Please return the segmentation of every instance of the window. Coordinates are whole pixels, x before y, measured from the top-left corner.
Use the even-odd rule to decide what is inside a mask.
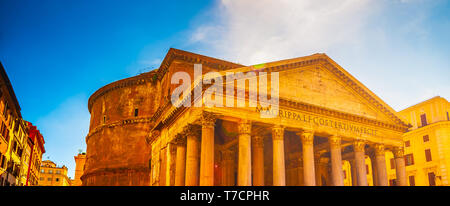
[[[405,155],[405,165],[408,166],[413,165],[414,163],[414,161],[413,154],[409,154]]]
[[[59,178],[56,178],[56,182],[59,182]]]
[[[392,157],[390,160],[390,164],[392,170],[393,169],[395,168],[395,161]]]
[[[410,141],[409,140],[405,142],[405,147],[410,147]]]
[[[436,186],[435,178],[435,174],[432,172],[430,173],[428,173],[428,178],[430,187],[431,186]]]
[[[134,111],[134,116],[137,117],[138,115],[138,111],[137,107]]]
[[[57,169],[56,174],[61,174],[61,172],[62,171],[58,170]]]
[[[409,176],[409,182],[410,186],[415,186],[415,177],[413,176]]]
[[[369,174],[369,167],[366,163],[366,174]]]
[[[6,142],[9,142],[9,130],[8,130],[6,125],[2,120],[1,122],[1,126],[0,131],[1,135],[5,138]]]
[[[450,119],[449,112],[446,112],[447,116],[447,120],[450,121]]]
[[[423,140],[424,142],[428,142],[429,140],[429,135],[425,135],[424,137],[423,135]]]
[[[426,149],[425,151],[426,161],[428,162],[432,161],[431,150],[430,149]]]
[[[421,117],[421,119],[422,127],[427,125],[427,121],[426,114],[422,114]]]
[[[40,177],[40,181],[43,181],[45,179],[42,177]]]
[[[45,170],[43,169],[42,168],[41,173],[45,173]]]
[[[49,174],[53,174],[53,170],[49,170],[48,172]]]
[[[347,179],[347,171],[345,170],[343,170],[344,179]]]
[[[52,181],[52,178],[49,178],[46,180],[51,181]]]

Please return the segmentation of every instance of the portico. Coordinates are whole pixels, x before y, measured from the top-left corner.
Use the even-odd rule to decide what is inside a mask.
[[[372,185],[386,186],[388,182],[384,152],[393,152],[395,156],[398,185],[406,185],[406,177],[401,135],[407,126],[396,117],[393,110],[327,56],[323,54],[265,64],[261,71],[279,72],[280,80],[280,94],[278,111],[261,105],[240,107],[175,107],[168,104],[162,108],[159,116],[155,119],[156,123],[146,140],[152,147],[151,172],[151,185],[222,186],[262,186],[266,185],[281,186],[291,185],[312,186],[328,185],[333,186],[344,186],[343,162],[348,161],[352,167],[350,176],[354,185],[368,186],[366,159],[370,159],[373,173]],[[245,67],[236,70],[244,72],[254,71],[256,67]],[[276,115],[271,118],[261,118],[263,113]],[[244,88],[247,98],[251,92],[248,88]],[[202,100],[192,98],[192,102]],[[192,91],[196,90],[193,84]]]

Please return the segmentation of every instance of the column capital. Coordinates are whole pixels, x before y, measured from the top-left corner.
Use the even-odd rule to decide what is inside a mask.
[[[264,147],[264,139],[263,137],[258,135],[254,135],[253,137],[252,135],[252,139],[251,141],[255,148],[256,147],[260,148]]]
[[[187,136],[193,136],[195,137],[200,138],[201,132],[201,127],[199,125],[193,124],[188,124],[184,127],[183,134],[185,134]]]
[[[182,133],[178,133],[175,137],[174,143],[178,146],[186,146],[186,135]]]
[[[395,158],[403,158],[404,156],[404,148],[402,147],[394,147],[393,152]]]
[[[375,144],[374,146],[375,156],[384,156],[385,154],[385,146],[382,144]]]
[[[250,134],[251,132],[251,122],[247,120],[244,120],[238,123],[238,130],[239,134]]]
[[[207,112],[203,112],[201,116],[201,122],[202,126],[204,126],[213,127],[215,124],[216,118],[217,120],[217,115],[213,114],[215,113]]]
[[[302,144],[312,145],[313,144],[314,136],[314,132],[312,131],[306,130],[304,131],[303,131],[299,133],[297,133],[301,138]]]
[[[340,148],[341,146],[341,137],[337,135],[332,135],[334,136],[329,137],[329,140],[330,148],[334,149],[335,148]]]
[[[353,143],[354,151],[357,152],[364,152],[365,150],[365,148],[366,142],[362,140],[355,140]]]
[[[277,125],[272,128],[272,139],[275,140],[283,140],[284,138],[284,127]]]

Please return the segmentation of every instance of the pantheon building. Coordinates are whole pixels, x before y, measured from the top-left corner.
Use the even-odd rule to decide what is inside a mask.
[[[129,78],[116,81],[101,88],[90,97],[88,107],[91,116],[89,133],[86,138],[87,143],[85,172],[81,179],[85,186],[98,185],[198,186],[273,186],[297,185],[301,186],[344,185],[344,179],[352,178],[352,185],[367,186],[369,178],[373,185],[388,186],[386,152],[393,153],[396,172],[396,185],[407,185],[402,135],[408,128],[391,107],[325,54],[319,54],[250,66],[246,66],[176,49],[170,49],[158,69]],[[201,104],[202,98],[184,98],[179,101],[191,101],[192,105],[200,102],[200,106],[176,106],[171,102],[171,94],[181,85],[172,83],[172,76],[179,72],[187,72],[192,80],[190,94],[200,91],[203,95],[211,85],[205,84],[201,87],[194,81],[194,65],[202,64],[202,74],[214,71],[226,80],[227,72],[257,73],[248,80],[277,72],[279,79],[278,111],[273,118],[263,118],[260,114],[273,112],[272,108],[262,106],[259,101],[256,105],[247,104],[242,107],[209,107]],[[248,86],[234,91],[244,93],[244,102],[249,103],[249,97],[254,91]],[[368,178],[369,168],[372,176]]]

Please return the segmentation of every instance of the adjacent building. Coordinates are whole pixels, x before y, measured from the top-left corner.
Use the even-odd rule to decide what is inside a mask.
[[[75,175],[74,179],[72,182],[72,186],[81,186],[82,184],[82,182],[80,178],[84,173],[86,158],[86,154],[85,152],[81,152],[76,156],[74,156],[75,162],[76,162]]]
[[[42,156],[45,152],[44,146],[45,142],[43,137],[37,127],[28,122],[29,134],[28,143],[26,149],[26,165],[25,163],[27,180],[24,186],[37,186],[39,182],[40,167],[42,160]]]
[[[53,162],[49,160],[43,160],[40,168],[39,185],[40,186],[71,186],[71,181],[69,177],[68,176],[68,168],[65,166],[59,167]]]
[[[401,118],[411,126],[407,132],[403,135],[405,152],[406,173],[408,181],[408,185],[413,186],[449,186],[450,174],[448,170],[450,169],[450,103],[444,98],[438,96],[402,110],[398,114]],[[395,161],[392,160],[392,154],[388,154],[387,159],[390,159],[389,168],[389,179],[393,180],[395,177]]]
[[[32,153],[31,145],[33,144],[30,138],[30,132],[29,123],[22,119],[21,110],[10,81],[2,64],[0,62],[0,185],[7,186],[21,186],[26,185],[29,179],[28,172],[30,167],[29,166],[32,161],[30,157]],[[43,148],[43,139],[41,135],[40,144],[41,144],[40,153],[34,155],[40,155],[38,163],[40,164],[40,157],[45,150]]]

